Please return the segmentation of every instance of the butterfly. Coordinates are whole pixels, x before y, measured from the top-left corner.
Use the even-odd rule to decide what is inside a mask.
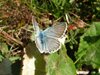
[[[61,44],[60,39],[62,39],[64,36],[67,29],[67,24],[64,22],[60,22],[55,24],[50,27],[49,27],[44,30],[40,29],[37,22],[36,21],[33,15],[32,20],[32,22],[35,34],[35,42],[37,47],[41,54],[42,53],[53,53],[57,51],[61,48]]]

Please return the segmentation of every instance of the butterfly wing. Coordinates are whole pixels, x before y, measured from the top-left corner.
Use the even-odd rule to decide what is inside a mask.
[[[60,49],[61,45],[61,42],[60,44],[59,40],[49,37],[46,37],[46,39],[44,43],[44,50],[43,48],[44,51],[42,52],[47,53],[53,53]]]
[[[67,28],[66,24],[64,23],[58,23],[58,24],[48,28],[40,33],[41,34],[42,32],[42,35],[40,35],[36,37],[36,42],[35,40],[36,44],[37,47],[41,53],[53,53],[60,49],[61,45],[61,44],[58,39],[59,38],[60,38],[64,35]],[[42,36],[42,37],[41,38],[41,36]]]
[[[35,42],[37,47],[41,54],[42,52],[43,54],[43,44],[41,42],[41,38],[38,36],[35,37]]]
[[[41,53],[53,53],[57,51],[57,49],[58,51],[61,46],[60,42],[56,39],[49,37],[44,36],[46,37],[43,38],[44,40],[42,43],[41,40],[42,42],[41,38],[37,37],[35,43],[36,41],[36,45],[40,52]]]
[[[63,37],[64,34],[65,36],[65,31],[67,30],[67,26],[65,22],[62,22],[54,24],[52,27],[50,27],[43,31],[45,35],[50,37],[59,38]]]
[[[36,21],[34,16],[32,16],[32,22],[35,34],[36,34],[37,36],[40,31],[37,21]]]

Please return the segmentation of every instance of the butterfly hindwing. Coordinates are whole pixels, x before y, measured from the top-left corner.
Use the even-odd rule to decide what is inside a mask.
[[[57,39],[50,37],[49,37],[45,35],[45,36],[42,37],[44,38],[40,38],[40,36],[37,36],[35,40],[36,45],[40,52],[43,53],[53,53],[59,49],[61,45],[58,39]]]
[[[44,53],[53,53],[60,49],[61,45],[61,44],[58,39],[53,38],[49,37],[46,37],[44,44],[45,42],[44,46],[45,44],[45,49],[43,49],[44,51]]]

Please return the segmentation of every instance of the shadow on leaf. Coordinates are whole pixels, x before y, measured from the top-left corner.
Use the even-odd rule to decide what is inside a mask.
[[[26,48],[26,53],[27,55],[30,59],[34,57],[36,59],[35,62],[35,75],[46,75],[45,68],[46,63],[44,59],[44,55],[40,53],[36,47],[35,42],[32,42],[28,44]]]
[[[83,37],[84,41],[88,41],[86,42],[91,44],[97,42],[99,39],[100,41],[100,35],[96,36],[85,36],[84,39]]]

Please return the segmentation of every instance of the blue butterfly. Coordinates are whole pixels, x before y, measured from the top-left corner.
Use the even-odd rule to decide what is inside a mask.
[[[35,37],[35,42],[37,47],[41,54],[42,53],[53,53],[57,51],[61,48],[61,43],[59,39],[62,39],[64,36],[67,29],[67,26],[65,22],[62,22],[54,24],[52,27],[48,27],[47,29],[43,30],[40,29],[37,22],[36,21],[33,15],[32,19],[33,27],[34,27]]]

